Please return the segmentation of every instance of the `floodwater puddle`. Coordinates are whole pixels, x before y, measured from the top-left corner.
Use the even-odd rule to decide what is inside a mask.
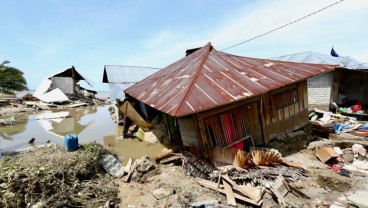
[[[160,144],[155,144],[139,141],[138,139],[130,140],[119,139],[120,135],[121,129],[111,118],[108,109],[110,105],[103,106],[91,106],[60,110],[52,112],[50,111],[42,111],[35,113],[23,113],[14,115],[15,122],[10,126],[0,127],[0,151],[5,152],[37,145],[41,145],[48,142],[64,145],[64,136],[70,134],[77,134],[79,143],[86,143],[94,141],[100,143],[117,154],[120,160],[124,164],[130,158],[137,159],[145,155],[152,157],[161,154],[165,151],[166,147]],[[36,138],[33,144],[27,143],[32,138]]]

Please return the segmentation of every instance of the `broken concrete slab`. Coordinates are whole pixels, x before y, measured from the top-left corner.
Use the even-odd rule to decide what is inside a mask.
[[[165,198],[175,193],[174,190],[175,189],[170,189],[158,188],[160,189],[156,189],[152,191],[152,195],[158,200]]]
[[[364,190],[360,190],[351,195],[347,197],[347,200],[351,203],[359,207],[360,208],[368,208],[368,191]]]

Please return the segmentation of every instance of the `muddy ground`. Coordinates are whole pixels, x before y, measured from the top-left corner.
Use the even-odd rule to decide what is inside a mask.
[[[163,165],[154,163],[151,159],[152,164],[156,167],[137,178],[140,180],[133,180],[129,182],[124,182],[125,177],[116,179],[111,178],[110,181],[119,189],[115,196],[114,193],[102,195],[101,201],[97,198],[98,203],[92,205],[84,204],[88,207],[100,207],[111,198],[119,197],[118,204],[114,207],[128,207],[132,208],[149,207],[228,207],[225,195],[209,189],[198,184],[196,178],[184,175],[180,163]],[[337,201],[347,205],[348,203],[345,197],[358,190],[367,190],[368,186],[367,174],[359,173],[352,173],[350,177],[340,175],[332,169],[317,159],[315,155],[315,148],[319,146],[330,145],[333,141],[329,140],[325,141],[319,141],[311,143],[308,148],[297,153],[284,157],[284,161],[292,161],[301,163],[308,171],[308,177],[299,180],[290,184],[311,198],[307,199],[297,197],[290,193],[285,198],[290,201],[299,207],[329,207]],[[34,152],[22,153],[24,159],[32,159],[32,163],[44,166],[55,166],[52,164],[43,164],[48,161],[43,156],[34,157]],[[280,207],[275,199],[267,192],[263,198],[264,201],[261,207]],[[252,207],[241,201],[237,201],[239,207]],[[349,145],[338,140],[339,144]],[[93,177],[99,180],[101,174],[97,177]],[[50,151],[48,157],[53,154]],[[43,178],[38,178],[41,182]]]
[[[119,196],[121,200],[120,205],[124,207],[192,207],[191,205],[208,204],[201,207],[228,207],[226,197],[216,191],[200,186],[194,177],[184,175],[180,165],[168,164],[170,165],[158,165],[159,169],[153,176],[149,177],[142,183],[135,182],[125,183],[123,179],[116,179],[116,184],[119,184]],[[335,142],[318,141],[313,143],[306,149],[290,155],[284,158],[287,161],[292,161],[301,163],[307,169],[308,177],[290,184],[311,198],[307,199],[297,197],[290,193],[286,197],[287,200],[292,202],[299,207],[329,207],[334,203],[339,202],[346,205],[345,207],[351,206],[347,200],[346,197],[358,190],[367,190],[368,186],[367,175],[362,173],[352,173],[350,177],[342,176],[328,166],[324,164],[315,157],[315,146],[321,146],[330,145]],[[267,192],[263,198],[264,201],[261,207],[281,207],[273,197]],[[169,196],[158,199],[154,197],[154,192],[161,189],[167,190]],[[237,200],[238,207],[251,207],[250,205]]]

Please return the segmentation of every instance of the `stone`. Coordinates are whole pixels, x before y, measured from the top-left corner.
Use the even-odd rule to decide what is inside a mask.
[[[168,197],[170,195],[174,194],[174,189],[168,189],[161,188],[153,190],[152,195],[158,200]]]
[[[368,191],[362,190],[360,190],[349,196],[347,198],[348,201],[357,206],[360,208],[368,208]]]
[[[350,149],[344,149],[343,152],[343,156],[344,160],[348,163],[352,163],[354,160],[354,154],[352,150]]]

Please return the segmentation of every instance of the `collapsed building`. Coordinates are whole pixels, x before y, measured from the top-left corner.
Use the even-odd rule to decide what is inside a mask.
[[[143,129],[150,128],[161,121],[166,126],[170,139],[180,139],[185,146],[202,150],[214,147],[244,149],[250,144],[257,145],[262,145],[266,144],[279,133],[298,128],[308,123],[308,104],[307,79],[313,76],[326,73],[335,69],[336,65],[299,63],[244,57],[218,51],[209,43],[203,47],[187,52],[187,56],[162,69],[125,90],[126,102],[120,108],[127,116],[127,120],[131,120]]]
[[[44,79],[34,93],[33,96],[46,103],[57,103],[68,102],[72,99],[85,98],[94,98],[97,92],[93,90],[86,89],[80,86],[79,81],[83,80],[92,87],[92,83],[89,79],[82,75],[76,70],[74,66],[73,66],[63,71],[55,74],[54,74]]]

